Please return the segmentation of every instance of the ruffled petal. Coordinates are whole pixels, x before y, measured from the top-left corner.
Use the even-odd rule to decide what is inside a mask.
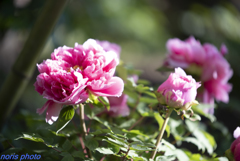
[[[117,97],[121,96],[124,88],[124,83],[122,79],[118,77],[112,77],[107,84],[100,85],[98,82],[90,84],[89,90],[95,95],[98,96],[117,96]]]
[[[37,112],[40,116],[47,108],[52,101],[50,100],[48,101],[44,104],[42,108],[38,108],[37,111]]]
[[[48,106],[48,108],[46,114],[46,122],[50,124],[50,125],[58,119],[60,112],[62,108],[62,104],[54,103],[56,102],[51,101]]]

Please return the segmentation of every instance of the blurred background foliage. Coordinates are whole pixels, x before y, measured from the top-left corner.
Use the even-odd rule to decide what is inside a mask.
[[[52,51],[59,46],[67,45],[73,47],[76,41],[81,44],[89,38],[105,40],[119,44],[122,48],[121,56],[121,60],[130,66],[143,71],[141,78],[149,80],[153,86],[159,86],[166,78],[169,74],[161,74],[155,70],[161,66],[166,54],[165,42],[170,38],[178,37],[183,40],[192,35],[202,43],[207,42],[211,43],[218,47],[224,42],[230,51],[226,58],[230,63],[233,70],[234,74],[230,82],[233,86],[233,90],[230,94],[230,102],[227,104],[221,103],[217,103],[217,108],[215,114],[218,121],[226,126],[229,132],[224,139],[219,134],[219,130],[223,130],[220,125],[211,125],[221,127],[216,130],[208,129],[215,138],[218,144],[216,151],[222,154],[230,145],[233,140],[232,133],[236,127],[240,125],[240,101],[239,97],[240,85],[240,67],[239,63],[240,59],[240,1],[234,0],[170,0],[82,0],[70,0],[48,40],[39,60],[39,64],[45,59],[49,58]],[[41,8],[45,1],[41,0],[2,0],[0,3],[0,87],[22,48],[37,17],[41,12]],[[11,120],[6,124],[2,133],[6,135],[11,139],[15,138],[23,131],[29,131],[33,124],[31,118],[42,118],[45,116],[39,116],[35,113],[36,109],[42,107],[46,100],[35,91],[33,84],[38,74],[37,67],[34,75],[12,115]],[[27,118],[24,122],[18,120],[22,117]]]

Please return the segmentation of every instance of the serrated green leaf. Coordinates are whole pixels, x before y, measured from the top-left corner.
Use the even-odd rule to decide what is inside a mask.
[[[62,148],[66,151],[70,150],[72,147],[72,145],[70,141],[68,140],[66,140],[62,146]]]
[[[86,136],[84,142],[86,147],[87,146],[91,151],[95,150],[98,146],[98,141],[95,139],[94,139],[92,135],[88,135]]]
[[[57,121],[57,129],[58,129],[56,133],[58,134],[72,119],[74,117],[75,111],[73,106],[68,106],[64,108],[63,108],[60,113],[59,116],[58,120]]]
[[[74,151],[72,154],[72,156],[76,158],[80,158],[84,159],[84,153],[81,151]]]

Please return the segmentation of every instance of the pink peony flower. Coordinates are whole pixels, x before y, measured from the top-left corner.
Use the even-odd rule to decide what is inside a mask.
[[[214,110],[213,111],[214,105],[214,99],[227,103],[230,100],[228,95],[232,88],[231,84],[228,83],[228,80],[232,77],[233,73],[231,69],[229,64],[223,56],[228,52],[227,48],[223,43],[220,50],[220,52],[213,44],[206,43],[203,45],[193,37],[189,37],[186,41],[182,41],[178,39],[171,39],[167,41],[168,56],[165,62],[165,66],[176,67],[181,67],[194,74],[200,74],[201,81],[204,89],[203,93],[199,93],[198,97],[204,103],[210,104],[212,109],[209,109],[208,112],[213,114]]]
[[[162,104],[166,104],[171,107],[177,108],[181,108],[184,110],[188,110],[192,105],[196,103],[195,99],[197,94],[197,88],[201,86],[200,83],[196,82],[191,76],[186,75],[186,73],[180,68],[175,68],[175,73],[171,73],[167,80],[162,84],[159,87],[157,91],[160,95],[160,97],[158,97],[160,103]]]
[[[97,96],[115,96],[119,97],[122,93],[124,85],[123,81],[118,77],[113,76],[116,67],[119,62],[118,58],[116,53],[112,51],[105,51],[94,39],[88,39],[82,46],[76,43],[74,48],[66,47],[67,46],[56,48],[51,55],[51,59],[49,59],[38,65],[39,74],[35,83],[35,88],[42,96],[48,100],[43,107],[37,110],[37,113],[41,114],[47,109],[46,117],[46,121],[50,124],[57,120],[58,116],[63,105],[74,105],[85,102],[88,98],[88,93],[90,92]]]
[[[199,41],[196,41],[194,37],[191,37],[185,41],[182,41],[176,38],[175,39],[171,39],[167,41],[168,56],[166,60],[165,59],[165,64],[172,67],[176,67],[187,68],[190,64],[194,63],[200,65],[202,65],[203,64],[206,57],[206,54],[204,50]]]
[[[240,127],[237,127],[234,132],[234,138],[236,138],[236,140],[232,143],[230,148],[232,153],[233,153],[235,161],[240,161]]]

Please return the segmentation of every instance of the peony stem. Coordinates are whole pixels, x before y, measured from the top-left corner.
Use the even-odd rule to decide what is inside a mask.
[[[167,114],[166,113],[166,117],[164,121],[158,137],[157,140],[156,145],[155,143],[156,147],[155,150],[152,152],[151,159],[155,160],[154,159],[157,152],[157,149],[163,136],[165,130],[170,116],[173,110],[173,108],[170,108]]]
[[[80,116],[81,126],[84,134],[83,137],[85,141],[85,137],[89,134],[87,132],[85,123],[84,118],[84,105],[82,104],[80,104]],[[92,155],[90,150],[86,147],[87,152],[88,156],[88,157],[92,159]]]

